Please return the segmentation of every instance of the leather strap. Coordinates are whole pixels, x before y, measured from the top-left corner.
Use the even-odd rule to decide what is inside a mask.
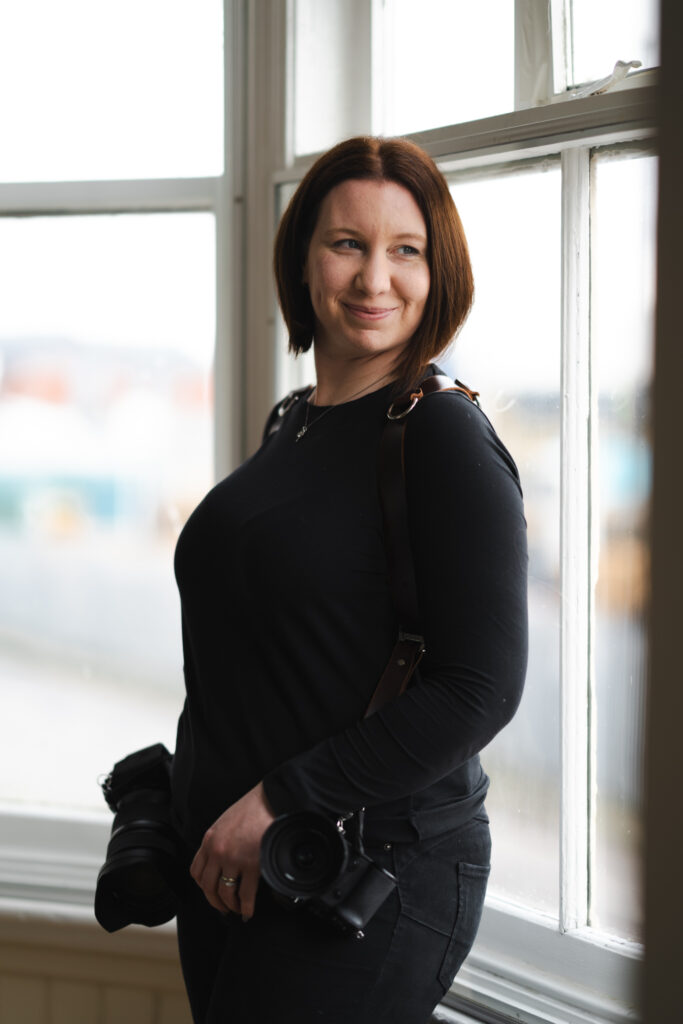
[[[404,691],[425,650],[420,618],[407,508],[405,469],[405,433],[408,415],[425,396],[441,392],[452,391],[461,392],[477,405],[478,394],[459,381],[454,381],[442,374],[436,374],[422,380],[417,388],[393,402],[387,413],[387,420],[379,446],[377,472],[378,486],[382,513],[390,590],[399,625],[398,638],[365,713],[366,718]]]

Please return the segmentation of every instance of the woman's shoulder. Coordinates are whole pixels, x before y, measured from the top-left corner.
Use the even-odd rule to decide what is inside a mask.
[[[495,429],[481,407],[462,391],[444,390],[425,395],[417,404],[407,418],[407,436],[419,437],[422,443],[440,446],[457,445],[465,436],[473,441],[497,438]]]
[[[519,474],[514,460],[485,412],[462,391],[441,391],[424,397],[409,416],[406,434],[406,453],[408,459],[435,461],[452,469],[477,468],[483,470],[499,467],[503,469],[519,483]]]

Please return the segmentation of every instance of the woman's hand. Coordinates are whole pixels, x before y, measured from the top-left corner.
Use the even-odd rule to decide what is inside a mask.
[[[261,782],[225,811],[207,831],[190,867],[190,872],[211,905],[222,913],[228,910],[241,915],[247,921],[253,914],[260,873],[260,849],[262,836],[274,818],[267,804]],[[234,880],[237,884],[226,885],[220,878]]]

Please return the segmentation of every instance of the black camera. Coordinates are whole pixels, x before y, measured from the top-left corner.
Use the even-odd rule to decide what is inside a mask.
[[[362,838],[363,812],[346,821],[333,821],[325,816],[310,812],[297,812],[279,817],[269,827],[263,837],[261,851],[261,869],[263,877],[276,894],[293,905],[302,904],[318,915],[329,920],[341,930],[362,939],[366,925],[398,883],[392,873],[376,864],[364,851]]]
[[[100,925],[110,933],[133,923],[155,926],[171,920],[176,915],[178,894],[188,885],[189,855],[172,823],[170,786],[171,755],[163,744],[157,744],[132,754],[117,763],[101,786],[108,805],[115,814],[105,862],[98,875],[95,897],[95,916]]]

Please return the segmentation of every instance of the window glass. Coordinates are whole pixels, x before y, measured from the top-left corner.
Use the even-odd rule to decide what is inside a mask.
[[[571,0],[571,10],[573,67],[569,73],[570,83],[577,85],[601,79],[610,75],[617,61],[639,60],[645,68],[659,65],[658,0]]]
[[[481,405],[517,462],[524,491],[530,553],[529,576],[530,652],[525,694],[515,719],[482,754],[483,765],[492,778],[487,804],[491,819],[495,853],[489,891],[520,904],[557,915],[558,911],[560,762],[559,757],[559,655],[560,601],[559,578],[560,472],[560,293],[561,213],[559,164],[549,162],[522,173],[503,174],[472,182],[453,181],[452,189],[469,241],[475,281],[475,306],[448,358],[439,361],[446,370],[481,392]]]
[[[2,181],[172,177],[222,174],[223,69],[222,58],[222,5],[220,0],[117,0],[116,4],[82,0],[23,0],[0,5],[0,136],[4,142],[0,173]]]
[[[4,285],[0,310],[0,561],[3,579],[0,598],[0,800],[104,809],[96,778],[127,752],[160,740],[172,747],[183,688],[179,609],[172,568],[174,541],[185,518],[212,481],[212,411],[211,374],[215,329],[215,228],[212,214],[0,218],[0,277]]]
[[[596,746],[594,873],[591,888],[591,921],[594,926],[633,939],[641,938],[640,864],[642,853],[642,790],[643,712],[647,654],[646,609],[649,579],[647,533],[651,469],[650,389],[652,377],[654,306],[656,159],[651,156],[628,159],[607,153],[593,158],[592,339],[597,386],[598,438],[595,453],[596,508],[595,677],[594,739]]]
[[[294,150],[297,155],[325,150],[343,138],[370,131],[369,97],[370,93],[370,39],[369,4],[363,0],[295,0],[294,29],[292,50],[294,97]]]
[[[514,3],[509,0],[493,0],[479,4],[458,0],[423,0],[417,5],[411,0],[385,0],[383,26],[377,68],[373,68],[374,79],[381,91],[381,109],[377,116],[385,134],[401,134],[480,118],[514,110]]]

